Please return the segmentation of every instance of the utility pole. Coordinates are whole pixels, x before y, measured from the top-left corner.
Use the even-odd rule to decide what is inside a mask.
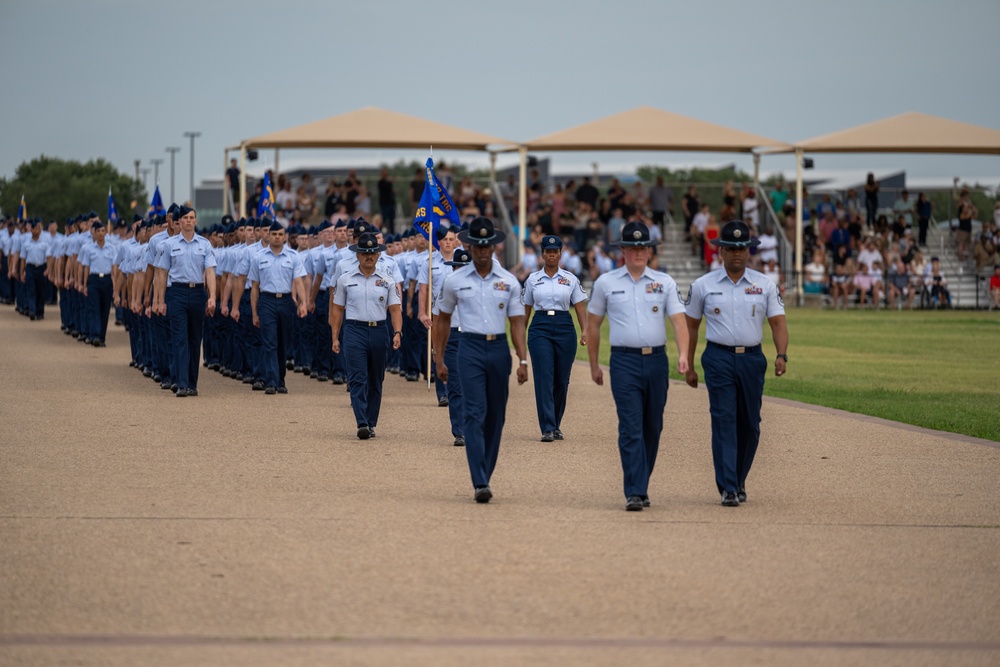
[[[178,147],[167,147],[166,150],[171,155],[170,160],[171,164],[170,169],[170,198],[171,202],[176,201],[174,194],[175,172],[175,154],[182,149]]]
[[[185,132],[183,136],[190,138],[190,166],[189,183],[190,191],[189,195],[191,204],[194,205],[194,197],[195,193],[194,186],[195,153],[194,148],[195,138],[199,137],[202,133],[198,132]]]
[[[135,180],[138,181],[140,180],[140,168],[141,160],[137,159],[135,161],[134,159],[135,176]]]
[[[147,168],[142,168],[138,170],[141,174],[144,189],[148,192],[148,175],[151,169]]]
[[[153,164],[154,172],[154,184],[158,185],[158,180],[159,165],[164,161],[161,157],[156,159],[152,159],[149,161]]]

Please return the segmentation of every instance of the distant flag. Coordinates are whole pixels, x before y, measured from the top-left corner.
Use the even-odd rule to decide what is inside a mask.
[[[424,190],[417,209],[413,226],[427,239],[432,242],[434,247],[438,249],[437,231],[443,216],[453,225],[457,227],[461,225],[461,219],[452,199],[447,191],[437,178],[434,172],[432,158],[428,158],[426,162],[426,178]]]
[[[258,204],[256,214],[258,218],[266,216],[274,220],[276,217],[274,206],[274,195],[270,178],[269,173],[265,172],[261,195]]]
[[[110,185],[109,187],[108,202],[107,206],[108,210],[107,218],[109,224],[118,222],[118,215],[115,203],[112,195],[112,191]]]
[[[22,195],[20,203],[17,214],[17,220],[27,220],[27,212],[25,199],[23,193]]]
[[[166,209],[163,204],[162,198],[159,189],[158,184],[155,189],[149,209],[149,214],[156,216],[162,216],[166,214]]]

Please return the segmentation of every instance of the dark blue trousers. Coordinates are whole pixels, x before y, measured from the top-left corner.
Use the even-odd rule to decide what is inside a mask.
[[[184,284],[168,287],[165,298],[171,338],[171,346],[174,352],[174,367],[177,375],[171,378],[181,389],[197,389],[201,350],[201,342],[207,297],[204,286],[190,288]]]
[[[655,465],[663,423],[663,415],[667,397],[669,363],[663,346],[652,348],[652,354],[643,355],[640,349],[634,348],[613,347],[610,359],[610,382],[619,422],[619,437],[618,441],[624,477],[624,495],[647,497],[649,481]]]
[[[27,264],[25,270],[25,304],[27,308],[27,314],[39,317],[43,317],[47,294],[47,280],[44,275],[45,265],[37,265]]]
[[[330,377],[333,372],[332,331],[329,322],[329,295],[328,290],[319,290],[316,299],[316,306],[313,316],[314,331],[313,336],[313,357],[311,369],[321,377]]]
[[[9,269],[8,258],[6,254],[0,254],[0,302],[7,303],[11,300],[11,283],[8,273]]]
[[[446,384],[449,403],[449,416],[451,424],[451,430],[453,437],[463,436],[464,430],[464,405],[460,372],[458,372],[459,365],[459,348],[462,334],[458,327],[452,327],[444,353],[445,364],[449,370],[449,376]]]
[[[59,300],[60,317],[62,326],[66,329],[70,329],[69,304],[69,290],[62,288],[58,291],[60,295]]]
[[[712,452],[718,490],[735,492],[744,486],[758,446],[760,431],[760,414],[765,377],[768,365],[766,357],[761,350],[739,354],[709,344],[702,355],[705,383],[709,393],[712,430]]]
[[[176,355],[172,341],[170,322],[169,301],[168,304],[168,316],[152,315],[151,320],[152,335],[151,350],[153,357],[153,366],[156,374],[160,375],[162,381],[168,381],[172,384],[177,384],[177,377],[174,360]],[[172,287],[168,287],[168,293]]]
[[[528,331],[527,342],[531,360],[537,412],[540,429],[543,434],[559,429],[565,411],[569,380],[577,349],[576,333],[569,311],[554,311],[554,315],[547,315],[547,311],[536,311]]]
[[[509,378],[512,367],[510,351],[506,337],[503,333],[491,342],[476,334],[463,333],[459,348],[457,369],[462,387],[464,406],[464,423],[463,434],[466,440],[466,451],[473,487],[487,486],[496,466],[505,418],[509,387]]]
[[[240,321],[242,325],[242,335],[244,343],[244,363],[243,374],[245,379],[248,375],[255,380],[263,380],[263,371],[261,365],[261,340],[260,329],[254,326],[252,320],[252,311],[249,294],[245,292],[240,303]]]
[[[138,316],[127,307],[123,307],[123,320],[128,330],[130,347],[131,360],[138,365],[140,363],[141,351],[141,328]]]
[[[295,365],[313,370],[313,356],[315,343],[314,339],[315,333],[315,312],[307,314],[305,318],[294,318],[293,328],[297,329],[298,333],[297,340],[295,344],[294,355]]]
[[[72,326],[73,330],[82,333],[90,335],[87,330],[88,326],[85,315],[85,309],[84,298],[81,292],[74,288],[71,292],[71,308]]]
[[[106,335],[110,310],[112,305],[112,295],[113,287],[111,275],[107,275],[102,278],[92,274],[88,277],[87,286],[88,293],[86,305],[88,321],[88,335],[102,342],[106,342]]]
[[[376,427],[380,411],[387,350],[385,324],[381,322],[375,326],[346,319],[341,330],[343,334],[343,343],[342,350],[347,362],[347,374],[352,406],[358,427],[365,426]]]
[[[285,363],[293,334],[293,323],[296,317],[295,306],[290,294],[284,294],[279,298],[272,294],[260,292],[257,309],[260,322],[260,346],[262,362],[262,375],[261,379],[266,387],[284,387],[286,371]]]

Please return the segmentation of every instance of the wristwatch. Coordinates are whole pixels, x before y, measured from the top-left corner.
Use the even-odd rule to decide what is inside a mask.
[[[788,358],[787,354],[782,353],[776,355],[776,359],[783,359],[787,364],[788,362]]]
[[[528,366],[528,361],[526,360],[520,360],[520,365],[523,366]]]
[[[396,331],[393,333],[393,337],[395,337],[397,335],[401,335],[401,331]]]

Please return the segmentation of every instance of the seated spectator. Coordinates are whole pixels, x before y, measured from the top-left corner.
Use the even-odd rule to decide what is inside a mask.
[[[781,270],[777,265],[776,259],[771,258],[762,269],[762,273],[778,287],[779,295],[784,296],[784,282]]]
[[[357,216],[367,218],[371,217],[372,208],[371,201],[367,188],[363,185],[359,185],[357,189],[357,195],[355,199],[355,210]]]
[[[951,306],[951,297],[950,292],[947,288],[948,283],[947,279],[942,272],[940,266],[940,262],[938,257],[932,257],[930,266],[926,270],[924,284],[929,294],[930,304],[935,308]]]
[[[700,257],[705,257],[704,245],[705,247],[704,230],[708,223],[710,215],[710,208],[708,204],[703,204],[698,212],[694,217],[690,229],[690,234],[692,242],[692,250],[694,255]]]
[[[895,201],[893,206],[893,210],[897,218],[902,215],[906,227],[912,227],[913,222],[914,202],[910,200],[908,191],[903,189],[900,198]]]
[[[994,272],[990,279],[989,286],[991,298],[990,310],[1000,308],[1000,264],[994,265]]]
[[[912,304],[915,291],[910,286],[911,277],[902,258],[897,257],[890,267],[888,273],[887,288],[888,304],[890,308],[896,306],[898,301],[898,309],[902,309],[904,298],[906,301],[906,307],[912,310]]]
[[[711,244],[712,240],[717,239],[721,231],[720,226],[713,215],[709,215],[708,221],[704,229],[703,234],[704,242],[703,246],[704,252],[704,261],[706,266],[710,266],[714,258],[718,253],[718,246]]]
[[[626,222],[622,209],[619,207],[613,210],[612,215],[607,224],[608,236],[607,241],[610,245],[617,246],[621,240],[621,232]]]
[[[663,235],[659,226],[655,222],[651,216],[642,215],[639,219],[641,219],[647,227],[649,229],[651,242],[662,243],[663,239]]]
[[[873,267],[869,273],[872,281],[872,304],[877,309],[881,308],[883,298],[885,290],[884,275],[882,261],[874,262]]]
[[[813,251],[812,261],[804,267],[804,278],[803,289],[805,293],[816,294],[824,293],[828,291],[827,284],[827,279],[824,253],[820,250]]]
[[[841,247],[833,258],[830,284],[834,307],[838,309],[838,300],[842,302],[842,307],[846,309],[848,301],[848,297],[856,291],[853,282],[855,267],[853,260],[845,254],[845,248]]]
[[[601,275],[614,269],[616,264],[615,260],[608,254],[604,245],[603,241],[598,240],[589,251],[587,256],[591,280],[595,280]]]
[[[833,211],[828,211],[820,217],[819,224],[819,239],[825,247],[830,245],[834,232],[841,228],[842,224],[844,230],[843,235],[847,237],[846,226],[846,221],[842,221],[839,225]]]
[[[295,207],[296,201],[295,195],[291,190],[291,184],[290,180],[284,180],[283,185],[275,197],[275,204],[284,210],[289,211]]]
[[[877,299],[875,289],[876,282],[874,277],[870,271],[868,265],[859,262],[858,269],[853,278],[853,283],[858,295],[858,302],[859,306],[866,306],[870,297],[873,301],[873,303],[877,303]]]
[[[982,233],[978,237],[973,250],[977,273],[983,270],[983,268],[996,264],[999,260],[997,250],[989,233]]]
[[[753,189],[747,188],[745,196],[742,204],[744,221],[751,229],[754,234],[758,234],[759,220],[759,210],[755,192]]]
[[[926,260],[924,258],[922,253],[918,249],[914,251],[912,258],[908,264],[908,271],[911,277],[911,286],[916,292],[920,292],[923,288],[923,283],[927,266]]]
[[[833,217],[836,213],[836,208],[834,204],[831,200],[830,195],[824,194],[822,197],[821,202],[817,205],[816,210],[817,218],[822,219],[828,215],[828,214]]]
[[[847,248],[847,256],[852,256],[852,236],[849,227],[849,223],[846,219],[842,219],[837,223],[837,228],[832,231],[827,242],[827,246],[832,254],[836,254],[838,248],[842,246]]]
[[[910,229],[907,223],[904,215],[900,214],[892,225],[891,229],[894,239],[898,240],[902,238],[905,234]]]
[[[866,238],[863,246],[861,250],[858,254],[857,260],[859,267],[864,266],[870,271],[875,261],[881,262],[882,258],[882,254],[876,249],[876,241],[875,236],[869,234]]]
[[[861,246],[863,231],[864,227],[860,215],[854,214],[849,217],[848,229],[852,244],[852,250],[851,254],[853,255],[853,250],[859,250]]]

